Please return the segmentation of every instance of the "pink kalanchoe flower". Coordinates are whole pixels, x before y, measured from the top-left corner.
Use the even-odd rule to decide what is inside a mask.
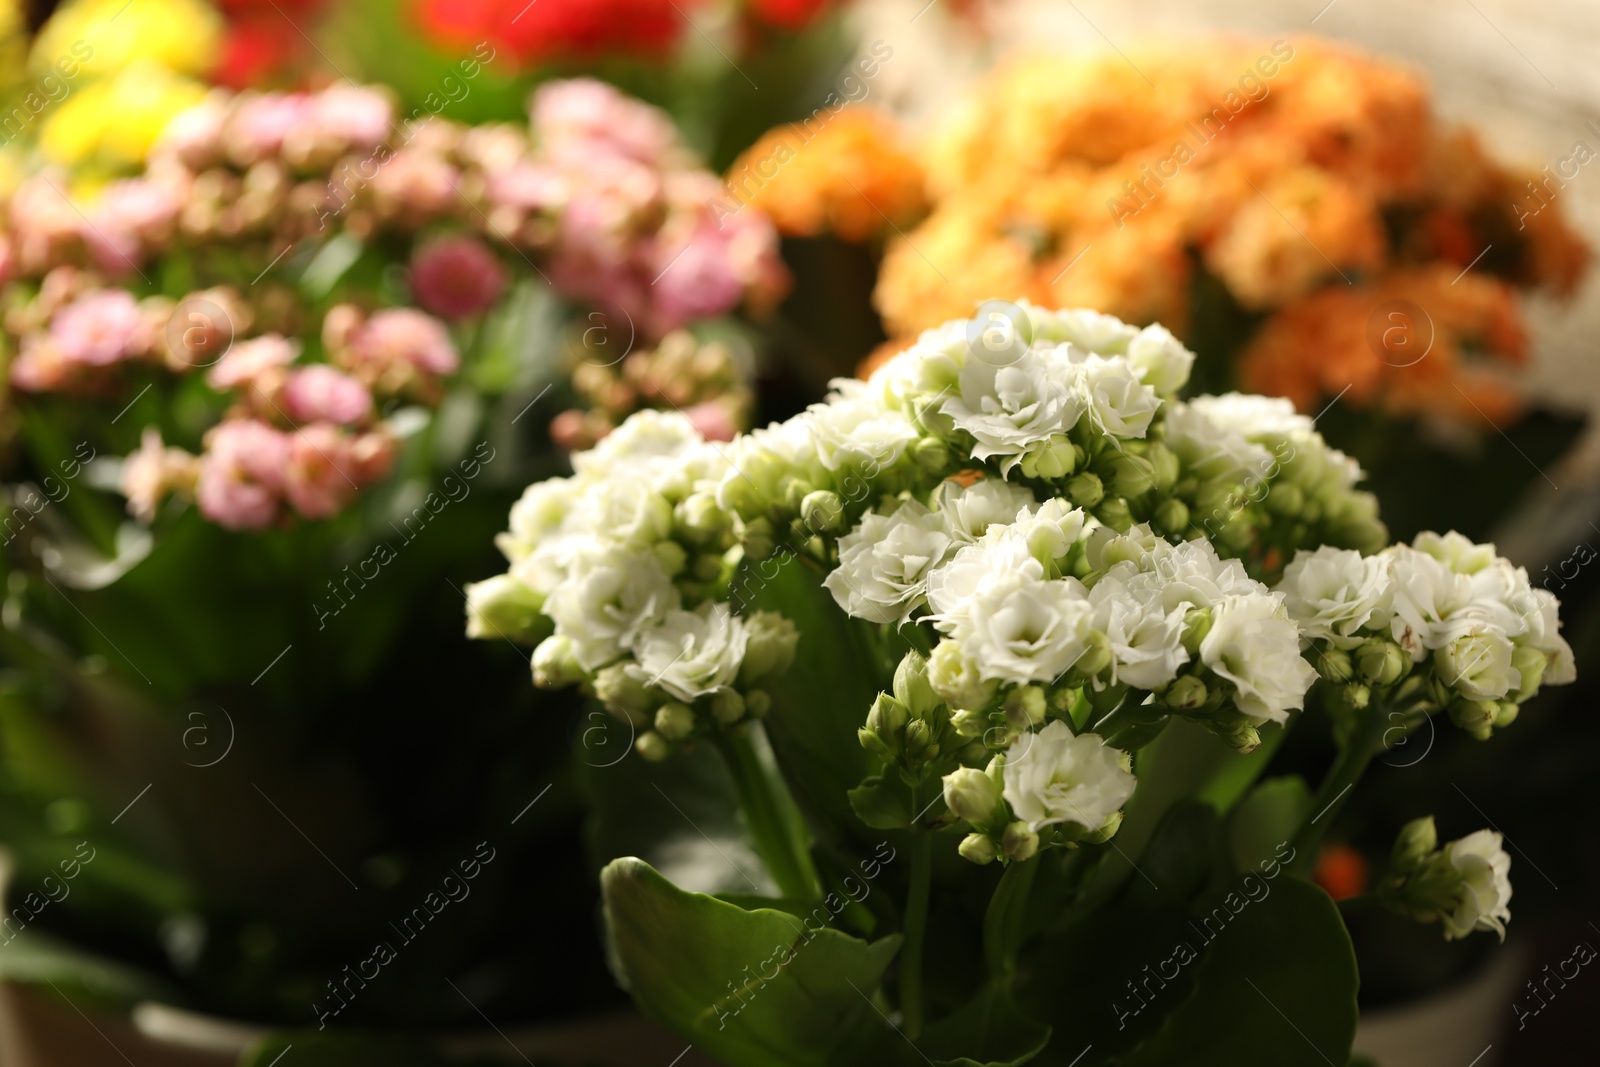
[[[243,167],[279,153],[287,139],[305,135],[312,116],[312,100],[304,93],[269,93],[257,96],[241,98],[224,131],[224,137],[229,157]]]
[[[684,412],[691,424],[707,441],[732,441],[742,430],[737,424],[729,404],[717,399],[711,399],[692,406]]]
[[[226,390],[249,385],[266,373],[293,363],[298,353],[298,345],[276,333],[236,342],[222,358],[206,372],[206,381],[213,389]]]
[[[60,388],[67,379],[70,368],[62,358],[59,349],[45,336],[31,335],[23,340],[19,354],[10,362],[9,377],[12,385],[19,389],[30,392],[47,392]]]
[[[653,256],[658,274],[652,287],[655,304],[653,325],[656,331],[665,332],[700,318],[720,315],[738,304],[744,292],[744,282],[730,253],[730,235],[711,225],[702,225],[695,230],[686,245],[661,244]]]
[[[207,436],[207,448],[199,463],[196,498],[202,514],[230,530],[264,529],[277,518],[290,456],[289,436],[257,420],[230,420],[215,426]]]
[[[284,412],[294,422],[326,422],[344,425],[353,425],[365,421],[372,412],[373,402],[369,391],[360,381],[330,366],[315,364],[290,371],[280,396]]]
[[[379,311],[370,318],[352,339],[356,356],[362,362],[385,368],[398,364],[407,364],[431,375],[444,375],[454,372],[459,364],[459,356],[443,324],[425,313],[411,308],[393,308]]]
[[[588,77],[548,82],[535,91],[531,104],[532,122],[541,152],[561,162],[580,162],[596,153],[621,155],[653,165],[663,160],[677,142],[676,129],[664,111],[630,98],[605,83]]]
[[[344,84],[334,84],[311,97],[310,120],[317,136],[342,145],[364,148],[375,147],[388,139],[394,120],[393,106],[385,95],[373,89]]]
[[[353,498],[358,488],[350,473],[356,461],[351,452],[351,439],[331,423],[318,422],[301,428],[289,436],[289,451],[284,488],[286,495],[296,511],[306,518],[324,518],[337,513]]]
[[[520,161],[507,169],[490,175],[487,188],[488,197],[493,203],[531,211],[545,211],[557,209],[567,201],[569,194],[569,182],[559,171],[548,165],[530,161]]]
[[[460,320],[480,314],[494,306],[504,291],[506,283],[506,271],[499,259],[483,242],[474,237],[461,235],[438,238],[420,246],[413,255],[411,281],[417,301],[425,309],[448,320]]]
[[[50,336],[64,361],[92,366],[107,366],[128,356],[141,332],[141,317],[138,303],[130,293],[119,289],[92,291],[81,296],[56,314],[50,324]]]
[[[153,157],[173,155],[186,166],[196,172],[214,164],[221,151],[224,129],[228,119],[232,94],[224,90],[215,90],[198,104],[178,114],[166,126],[152,152]]]
[[[7,235],[0,234],[0,285],[4,285],[11,280],[15,264],[15,257],[11,240]]]

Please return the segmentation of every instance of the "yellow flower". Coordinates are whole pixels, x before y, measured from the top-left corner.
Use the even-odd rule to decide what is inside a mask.
[[[61,57],[73,53],[79,42],[93,49],[93,58],[83,65],[87,73],[100,77],[113,75],[139,62],[150,62],[183,74],[202,75],[209,72],[218,57],[223,26],[218,12],[201,0],[87,0],[71,0],[45,24],[34,45],[32,57],[34,69],[47,70]]]
[[[40,148],[50,160],[73,167],[93,162],[112,168],[138,166],[173,116],[200,102],[206,91],[203,85],[154,63],[140,62],[126,68],[112,78],[91,82],[75,92],[49,114],[40,133]]]

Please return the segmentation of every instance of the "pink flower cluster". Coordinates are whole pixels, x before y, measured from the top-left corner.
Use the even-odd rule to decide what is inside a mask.
[[[223,421],[206,434],[204,452],[198,458],[163,444],[158,430],[146,429],[140,450],[125,460],[121,483],[131,511],[146,522],[153,519],[162,499],[173,493],[193,496],[203,516],[227,528],[237,530],[263,529],[283,520],[286,506],[308,520],[328,517],[343,509],[363,488],[386,476],[392,464],[395,440],[383,431],[350,433],[328,422],[315,422],[287,432],[251,417]]]
[[[119,381],[114,369],[127,362],[144,362],[180,370],[194,364],[189,350],[172,351],[171,329],[174,312],[194,301],[202,301],[207,308],[222,309],[229,328],[249,321],[248,314],[231,290],[219,289],[196,293],[177,303],[163,297],[136,298],[126,290],[101,288],[95,275],[69,267],[59,267],[46,276],[35,299],[9,308],[5,321],[6,331],[17,339],[17,354],[9,367],[10,382],[19,389],[31,392],[60,391],[96,392]],[[177,330],[180,344],[204,340],[191,331]]]
[[[371,390],[386,395],[409,395],[430,402],[436,401],[440,393],[439,379],[456,371],[461,359],[442,322],[413,308],[392,308],[381,310],[369,316],[353,305],[340,305],[330,310],[323,325],[323,344],[333,362]]]
[[[488,169],[486,187],[491,231],[546,254],[546,274],[563,295],[620,309],[643,335],[655,338],[696,319],[724,314],[748,297],[757,307],[773,304],[788,286],[773,226],[765,217],[753,212],[718,218],[722,185],[686,152],[666,114],[589,78],[547,83],[535,92],[532,103],[533,149],[505,166]]]

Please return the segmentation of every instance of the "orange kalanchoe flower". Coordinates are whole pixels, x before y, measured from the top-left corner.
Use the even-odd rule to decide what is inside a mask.
[[[865,242],[898,225],[908,225],[926,210],[922,169],[914,157],[899,144],[899,134],[885,116],[866,108],[848,107],[831,116],[823,111],[808,121],[774,129],[739,157],[728,172],[729,191],[738,204],[753,206],[771,217],[781,233],[791,236],[815,236],[828,231],[850,242]]]
[[[890,337],[902,337],[966,314],[983,299],[1026,299],[1048,307],[1088,306],[1134,322],[1159,321],[1192,338],[1198,299],[1209,312],[1235,304],[1242,387],[1290,396],[1305,410],[1352,385],[1348,398],[1404,414],[1430,413],[1503,423],[1516,418],[1520,401],[1504,370],[1527,354],[1515,289],[1541,287],[1568,296],[1586,272],[1589,251],[1562,216],[1558,180],[1548,172],[1513,172],[1489,159],[1472,134],[1439,126],[1423,79],[1404,68],[1317,41],[1262,43],[1220,41],[1208,48],[1174,47],[1116,56],[1018,58],[996,70],[934,134],[921,154],[932,202],[921,224],[889,239],[874,297]],[[1412,367],[1368,329],[1372,314],[1395,300],[1418,306],[1437,334],[1426,358]]]

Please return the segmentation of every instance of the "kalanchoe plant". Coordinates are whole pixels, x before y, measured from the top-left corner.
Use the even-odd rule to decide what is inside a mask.
[[[100,945],[162,980],[137,993],[199,1010],[284,1024],[450,1026],[474,1005],[436,997],[442,975],[460,978],[483,1010],[574,1015],[611,994],[589,926],[539,933],[538,914],[589,907],[592,886],[551,873],[551,855],[576,854],[577,806],[564,760],[565,716],[528,716],[525,705],[565,699],[529,693],[507,648],[468,643],[456,625],[464,580],[486,570],[490,538],[523,485],[567,465],[547,433],[572,367],[614,365],[629,349],[726,350],[691,397],[696,404],[738,391],[740,327],[724,318],[769,296],[782,279],[773,230],[754,210],[719,228],[707,200],[719,183],[685,149],[667,116],[595,81],[559,81],[536,91],[530,124],[470,127],[434,118],[400,123],[385,93],[342,84],[313,93],[219,93],[169,127],[144,172],[81,201],[63,174],[40,174],[10,199],[0,230],[0,501],[1,677],[0,839],[22,885],[55,869],[65,834],[90,839],[102,858],[26,935]],[[475,855],[500,857],[450,924],[355,1000],[331,1000],[340,968],[360,964],[452,867]],[[680,624],[729,629],[751,670],[770,639],[727,613]],[[668,407],[681,395],[661,381],[666,363],[643,376],[634,404]],[[679,702],[698,684],[688,657],[667,675]],[[438,709],[465,704],[473,710],[440,736]],[[523,791],[534,776],[553,792],[534,810]],[[646,532],[656,520],[647,507],[631,520]],[[666,710],[662,745],[683,714]],[[737,397],[720,421],[744,417]]]
[[[1138,329],[1097,313],[987,304],[978,318],[933,329],[865,381],[840,381],[826,403],[721,447],[704,441],[681,416],[637,415],[576,462],[575,476],[530,486],[501,542],[512,568],[470,591],[470,630],[530,642],[538,685],[577,685],[636,728],[639,756],[692,761],[702,740],[724,756],[750,840],[779,895],[762,899],[733,886],[718,901],[679,889],[637,858],[616,858],[602,873],[614,967],[641,1007],[728,1063],[1305,1063],[1307,1041],[1332,1062],[1345,1062],[1353,1034],[1357,972],[1338,909],[1303,876],[1367,762],[1436,712],[1486,738],[1540,688],[1573,678],[1553,599],[1488,547],[1446,534],[1391,548],[1357,468],[1284,401],[1235,394],[1179,400],[1193,356],[1159,325]],[[1491,834],[1473,835],[1440,851],[1412,827],[1381,897],[1419,918],[1445,917],[1448,936],[1505,924],[1508,862]],[[1310,698],[1330,711],[1341,753],[1315,795],[1294,776],[1255,784]],[[890,837],[892,894],[853,892],[860,859]],[[1243,1035],[1223,1006],[1245,994],[1270,1000]]]

